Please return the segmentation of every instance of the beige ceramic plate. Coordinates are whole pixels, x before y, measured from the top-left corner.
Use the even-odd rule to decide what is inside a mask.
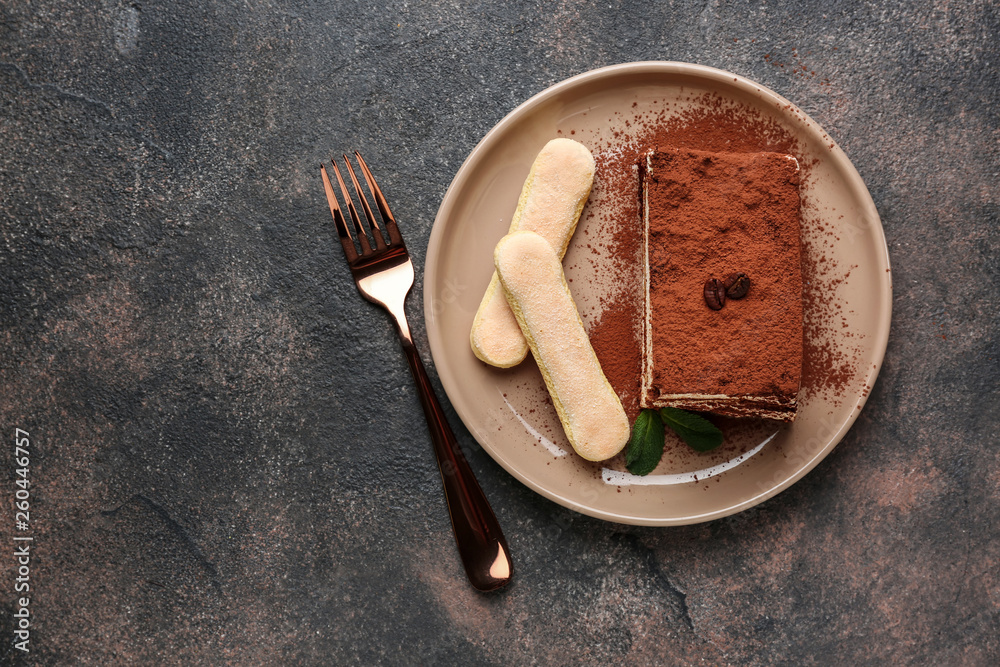
[[[497,462],[529,487],[560,504],[595,517],[629,524],[676,525],[706,521],[744,510],[789,487],[821,461],[842,438],[859,413],[881,365],[890,325],[891,275],[880,220],[867,189],[847,157],[815,122],[780,96],[748,80],[723,71],[688,64],[653,62],[612,66],[573,77],[538,94],[510,113],[480,142],[455,176],[437,215],[427,251],[424,287],[425,313],[431,350],[440,378],[454,408],[476,439]],[[643,479],[624,473],[620,457],[607,464],[589,464],[575,455],[566,441],[533,359],[510,371],[489,368],[474,357],[468,339],[471,322],[492,273],[492,248],[507,231],[523,181],[536,154],[551,137],[571,136],[590,146],[608,146],[608,139],[630,142],[642,119],[689,106],[707,94],[720,103],[742,105],[785,128],[799,142],[798,157],[810,165],[802,184],[804,245],[811,268],[805,314],[812,379],[802,387],[798,420],[784,427],[761,421],[733,431],[721,451],[702,456],[671,440],[659,469]],[[598,319],[611,287],[600,276],[601,217],[585,211],[564,264],[586,325]],[[592,196],[589,208],[602,204]]]

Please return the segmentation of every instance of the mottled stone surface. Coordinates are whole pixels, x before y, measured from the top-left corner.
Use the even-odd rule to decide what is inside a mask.
[[[0,3],[0,416],[4,488],[0,530],[0,663],[14,661],[13,432],[23,427],[32,437],[32,664],[373,664],[776,664],[997,664],[1000,660],[1000,207],[1000,20],[996,3],[550,3],[162,2],[40,0]],[[799,104],[839,142],[865,179],[882,216],[894,270],[894,318],[884,369],[858,422],[835,452],[796,486],[754,509],[710,524],[674,529],[635,528],[604,523],[553,505],[515,481],[482,451],[450,410],[453,425],[506,531],[519,569],[508,590],[484,598],[463,580],[413,386],[385,314],[358,299],[332,235],[315,167],[334,150],[362,147],[399,212],[420,274],[435,209],[454,173],[478,140],[515,105],[554,82],[597,66],[636,60],[683,60],[724,68],[760,82]],[[429,360],[423,322],[413,318],[422,353]],[[409,298],[410,313],[422,312],[419,291]]]

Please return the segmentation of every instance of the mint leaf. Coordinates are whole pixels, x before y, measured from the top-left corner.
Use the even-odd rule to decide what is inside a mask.
[[[723,434],[715,425],[699,415],[676,408],[665,407],[660,409],[659,414],[665,424],[675,431],[682,440],[698,452],[707,452],[717,447],[723,442]]]
[[[664,447],[664,427],[659,414],[655,410],[643,409],[636,418],[626,452],[625,464],[627,469],[633,474],[643,476],[648,474],[656,468],[662,456]]]

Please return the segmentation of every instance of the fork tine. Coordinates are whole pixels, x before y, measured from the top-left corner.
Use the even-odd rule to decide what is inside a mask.
[[[325,166],[321,162],[321,173],[325,191],[341,244],[348,262],[351,263],[359,257],[341,208],[335,194]]]
[[[378,249],[384,249],[386,245],[382,232],[368,202],[363,190],[361,188],[348,156],[344,153],[343,157],[354,188],[361,203],[364,212],[370,226]]]
[[[362,255],[369,255],[373,252],[365,230],[362,225],[361,221],[346,185],[336,164],[335,160],[331,160],[333,169],[338,182],[339,186],[355,228],[358,237],[361,245]]]
[[[376,182],[367,164],[359,152],[355,150],[355,154],[369,188],[375,197],[377,206],[384,220],[389,236],[391,244],[402,244],[403,242],[393,215],[382,192]]]

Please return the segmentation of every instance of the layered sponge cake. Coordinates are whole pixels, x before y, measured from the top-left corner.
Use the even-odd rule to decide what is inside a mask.
[[[660,148],[649,152],[639,168],[645,243],[645,324],[640,405],[651,408],[667,406],[734,416],[759,417],[789,421],[794,419],[801,374],[803,347],[802,274],[800,231],[799,165],[793,156],[776,153],[712,153],[686,149]],[[745,276],[728,301],[709,294],[709,286],[741,273]]]

